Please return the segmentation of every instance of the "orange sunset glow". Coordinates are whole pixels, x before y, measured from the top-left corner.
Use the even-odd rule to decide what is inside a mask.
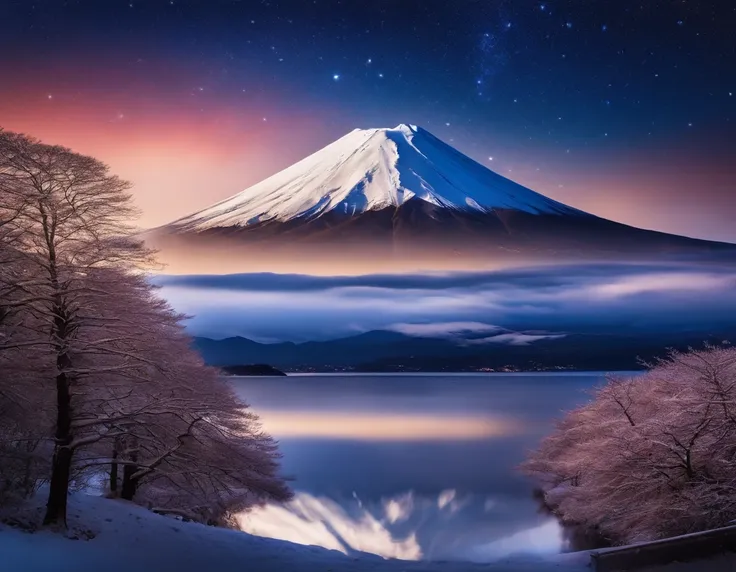
[[[0,91],[0,126],[99,157],[110,165],[114,172],[133,183],[133,196],[141,211],[140,227],[147,228],[164,224],[236,193],[313,152],[366,120],[349,120],[347,108],[333,108],[287,89],[253,93],[249,90],[222,98],[218,91],[181,70],[168,70],[161,64],[149,64],[142,80],[127,69],[97,73],[99,64],[82,67],[60,62],[46,82],[23,72],[12,77],[13,89]],[[581,160],[570,166],[568,158],[534,144],[522,147],[514,145],[505,150],[504,134],[491,131],[478,132],[467,125],[453,141],[459,149],[504,175],[542,193],[588,212],[632,225],[698,237],[727,240],[735,202],[728,200],[728,191],[736,179],[735,171],[702,151],[673,148],[612,149],[603,157],[584,147],[575,150]],[[412,113],[398,105],[384,122],[398,121]],[[707,186],[712,201],[706,203],[688,190]],[[479,148],[498,149],[491,165]],[[155,82],[148,74],[162,79]]]

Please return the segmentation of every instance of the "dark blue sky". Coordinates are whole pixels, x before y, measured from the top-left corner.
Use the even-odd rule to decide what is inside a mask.
[[[355,127],[390,126],[400,122],[417,123],[494,170],[557,199],[618,221],[697,236],[736,241],[732,220],[736,214],[736,130],[734,126],[736,79],[736,3],[725,1],[632,1],[372,0],[258,1],[250,0],[5,0],[2,4],[0,124],[98,154],[135,183],[145,222],[159,223],[232,194],[313,151]],[[180,177],[164,185],[173,163]]]

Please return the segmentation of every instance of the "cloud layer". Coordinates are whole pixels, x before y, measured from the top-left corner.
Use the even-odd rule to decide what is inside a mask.
[[[612,332],[655,329],[716,329],[729,326],[736,311],[736,271],[733,267],[678,264],[653,266],[609,264],[546,266],[488,272],[417,275],[322,276],[257,274],[181,276],[157,276],[153,280],[162,287],[162,293],[179,310],[193,316],[189,326],[194,334],[220,338],[239,334],[260,341],[300,341],[335,338],[380,329],[397,331],[410,335],[440,337],[460,337],[475,343],[506,343],[525,344],[570,331]]]

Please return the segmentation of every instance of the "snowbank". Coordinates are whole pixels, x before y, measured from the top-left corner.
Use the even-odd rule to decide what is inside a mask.
[[[70,498],[69,525],[79,539],[74,540],[46,531],[30,533],[0,524],[0,569],[4,572],[80,572],[85,571],[126,572],[136,571],[177,572],[241,571],[258,572],[318,571],[351,572],[377,571],[384,572],[461,572],[468,571],[509,572],[588,571],[588,554],[559,555],[547,560],[509,560],[488,565],[452,562],[411,562],[385,559],[362,553],[346,556],[340,552],[254,536],[245,533],[204,526],[154,514],[140,507],[125,502],[78,494]],[[91,540],[83,539],[95,535]]]

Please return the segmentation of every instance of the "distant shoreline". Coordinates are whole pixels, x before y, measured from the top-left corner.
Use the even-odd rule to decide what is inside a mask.
[[[392,376],[396,375],[409,376],[441,376],[445,375],[474,377],[486,375],[493,376],[522,376],[526,375],[563,376],[567,375],[580,376],[597,374],[602,375],[638,375],[646,370],[599,370],[565,370],[543,371],[534,370],[520,371],[392,371],[286,371],[282,377],[301,377],[324,376],[334,377],[343,376],[365,377],[374,376]],[[228,377],[275,377],[270,375],[247,374],[243,375],[229,374]]]
[[[255,376],[266,377],[283,377],[287,375],[286,373],[268,364],[245,364],[243,365],[221,366],[213,366],[218,368],[227,376],[235,376],[240,377]]]

